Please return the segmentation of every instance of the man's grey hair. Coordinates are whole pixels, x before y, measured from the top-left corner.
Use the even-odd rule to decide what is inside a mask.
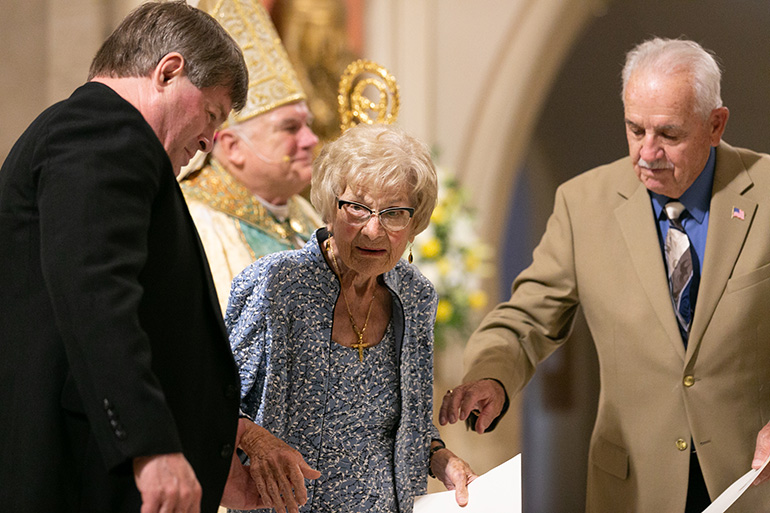
[[[669,39],[656,37],[640,44],[628,52],[622,74],[622,98],[625,103],[627,85],[632,75],[636,72],[650,72],[671,75],[681,73],[687,73],[691,75],[696,105],[696,111],[707,119],[712,110],[722,106],[721,89],[721,70],[714,54],[693,41],[682,39]]]

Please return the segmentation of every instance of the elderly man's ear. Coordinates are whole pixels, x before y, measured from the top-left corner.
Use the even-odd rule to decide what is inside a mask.
[[[222,162],[241,168],[245,162],[245,155],[243,149],[243,144],[237,136],[231,131],[227,129],[223,129],[217,133],[217,144],[215,147],[216,158]]]

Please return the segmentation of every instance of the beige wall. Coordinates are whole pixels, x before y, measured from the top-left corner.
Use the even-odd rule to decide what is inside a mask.
[[[400,83],[402,99],[400,123],[440,150],[440,162],[454,171],[476,196],[486,200],[480,204],[481,229],[485,238],[495,246],[499,243],[503,219],[498,209],[510,199],[514,176],[511,172],[524,157],[526,146],[551,83],[572,43],[589,19],[603,12],[610,0],[482,0],[471,2],[464,0],[367,0],[366,56],[390,68]]]
[[[42,0],[17,1],[5,0],[2,10],[4,14],[0,19],[0,44],[4,50],[0,54],[1,63],[0,80],[0,115],[3,119],[0,123],[0,158],[4,159],[17,136],[46,102],[46,84],[49,59],[46,42],[46,2]]]
[[[0,149],[0,158],[4,160],[13,143],[28,124],[47,106],[66,97],[86,79],[91,59],[104,39],[130,10],[141,2],[137,0],[2,0],[3,15],[0,19],[0,41],[4,50],[0,55]]]

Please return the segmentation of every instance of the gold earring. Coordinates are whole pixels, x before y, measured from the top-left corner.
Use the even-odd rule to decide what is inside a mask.
[[[408,259],[408,263],[413,263],[412,245],[410,245]]]

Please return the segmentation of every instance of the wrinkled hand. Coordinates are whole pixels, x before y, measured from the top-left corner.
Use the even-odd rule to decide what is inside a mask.
[[[133,465],[135,482],[142,498],[141,513],[152,513],[169,511],[191,513],[199,513],[202,490],[193,470],[182,453],[172,453],[133,458]]]
[[[232,458],[230,470],[221,501],[221,505],[227,508],[242,510],[248,510],[269,507],[262,499],[255,484],[251,477],[250,470],[250,466],[242,464],[236,450],[234,452]],[[253,423],[247,419],[241,418],[238,425],[235,447],[239,447],[243,435],[248,428],[248,425]]]
[[[770,423],[768,423],[758,433],[755,452],[752,464],[752,468],[757,469],[761,467],[765,461],[770,455]],[[769,463],[758,477],[754,480],[753,485],[759,485],[770,478],[770,465]]]
[[[321,474],[306,463],[300,453],[262,427],[246,419],[241,419],[244,430],[238,445],[250,457],[250,474],[265,505],[273,508],[278,512],[287,511],[291,513],[298,513],[298,508],[307,501],[307,493],[304,483],[304,478],[317,479]]]
[[[478,413],[478,419],[475,425],[476,431],[481,435],[500,414],[505,403],[505,389],[496,381],[489,378],[477,381],[463,384],[450,391],[444,396],[439,414],[439,421],[441,425],[452,424],[460,420],[465,421],[473,410]]]
[[[467,505],[469,499],[468,494],[467,485],[474,480],[477,476],[466,462],[452,453],[449,449],[442,449],[434,453],[430,461],[431,469],[436,477],[443,482],[447,489],[456,491],[456,500],[459,506],[463,507]]]

